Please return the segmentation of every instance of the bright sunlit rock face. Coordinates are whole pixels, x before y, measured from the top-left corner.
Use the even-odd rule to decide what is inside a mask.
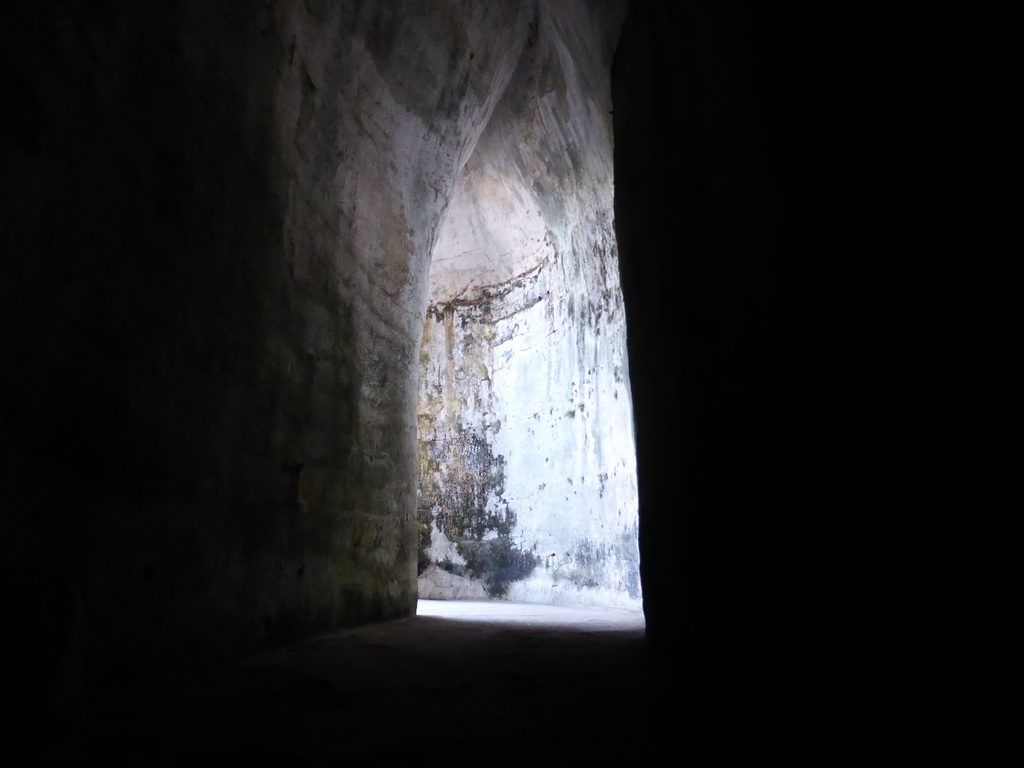
[[[612,46],[592,44],[616,24],[579,4],[571,12],[542,10],[536,36],[460,176],[433,249],[419,380],[419,461],[420,596],[424,598],[497,597],[531,601],[639,607],[636,474],[625,348],[625,330],[612,216],[612,149],[608,76]]]

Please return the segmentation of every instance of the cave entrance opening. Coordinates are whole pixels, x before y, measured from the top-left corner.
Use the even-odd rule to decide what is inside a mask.
[[[432,239],[418,374],[418,585],[421,599],[505,599],[524,602],[640,609],[637,482],[624,315],[614,228],[614,188],[610,74],[617,28],[616,9],[542,3],[509,79],[457,167],[443,217]]]
[[[581,190],[570,204],[552,204],[544,189],[518,168],[525,159],[478,151],[462,173],[433,250],[419,366],[418,417],[418,585],[421,599],[506,599],[526,602],[640,609],[636,471],[623,309],[612,220],[610,174],[604,188]]]

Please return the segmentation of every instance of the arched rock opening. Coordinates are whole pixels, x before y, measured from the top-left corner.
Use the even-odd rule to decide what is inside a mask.
[[[247,3],[35,0],[6,7],[0,126],[0,326],[4,355],[0,391],[0,576],[5,602],[5,655],[25,677],[10,686],[22,720],[93,682],[152,668],[205,663],[346,624],[409,614],[416,594],[417,377],[428,290],[428,265],[460,174],[537,34],[539,2],[287,0]],[[994,278],[977,258],[1004,252],[995,240],[1013,195],[1003,195],[1010,152],[998,147],[1007,88],[980,68],[1009,73],[1008,45],[969,12],[891,8],[884,15],[838,4],[631,2],[616,65],[616,210],[636,412],[645,613],[650,644],[689,673],[687,718],[717,718],[723,740],[740,733],[735,705],[802,741],[808,708],[837,721],[866,722],[821,706],[836,666],[866,670],[864,646],[883,648],[930,602],[942,631],[890,659],[921,659],[967,600],[958,562],[965,524],[988,481],[977,471],[985,429],[1006,415],[978,413],[999,378],[975,374],[992,331],[970,307]],[[581,20],[623,9],[612,0],[544,0]],[[618,26],[582,22],[602,56],[614,47]],[[779,691],[797,691],[801,709],[780,707]],[[554,227],[551,242],[568,249],[573,236]],[[834,646],[859,631],[847,655]]]
[[[433,249],[419,374],[418,417],[419,477],[418,505],[420,596],[433,598],[498,597],[544,602],[587,603],[640,607],[635,457],[623,311],[612,212],[613,191],[610,76],[613,32],[621,20],[616,6],[596,10],[570,4],[540,4],[536,24],[509,83],[457,180]]]
[[[555,57],[562,71],[527,52],[539,42],[539,3],[368,3],[283,0],[245,8],[188,0],[168,6],[114,0],[100,5],[31,4],[13,10],[5,57],[10,106],[2,124],[4,217],[0,317],[12,374],[2,378],[4,459],[0,466],[3,574],[29,653],[55,680],[41,699],[129,670],[207,663],[321,630],[411,613],[416,597],[417,379],[426,308],[428,264],[467,159],[491,157],[507,165],[478,169],[477,179],[509,172],[552,188],[535,196],[549,206],[578,206],[558,180],[609,172],[606,143],[601,168],[569,153],[591,137],[549,112],[555,103],[594,120],[608,143],[608,102],[571,104],[585,88],[608,94],[581,61],[610,63],[621,5],[569,2],[547,5],[546,56]],[[545,157],[563,165],[536,180],[511,165],[515,154],[474,153],[496,109],[534,107],[527,94],[537,94],[547,126],[521,155],[541,171]],[[610,246],[610,223],[601,223],[592,236],[557,225],[573,217],[541,209],[562,254]],[[601,466],[564,474],[599,494]],[[595,274],[571,277],[600,292],[615,282]],[[567,392],[561,419],[580,431],[585,420],[564,416],[576,394]],[[593,211],[610,215],[608,179]],[[570,364],[592,367],[584,344]],[[557,280],[568,284],[573,263],[566,257]],[[573,296],[574,313],[597,311]],[[502,97],[517,82],[519,101]]]

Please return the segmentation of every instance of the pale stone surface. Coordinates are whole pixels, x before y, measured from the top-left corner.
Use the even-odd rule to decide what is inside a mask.
[[[533,4],[473,4],[464,8],[441,0],[401,7],[347,3],[289,3],[278,9],[278,34],[290,57],[279,75],[275,116],[286,180],[284,241],[294,288],[307,303],[325,304],[305,325],[304,347],[315,362],[310,376],[350,382],[347,424],[353,434],[343,456],[296,457],[303,465],[300,489],[323,504],[340,504],[348,527],[342,559],[334,568],[358,574],[361,591],[386,603],[415,596],[412,544],[414,540],[416,347],[422,328],[425,284],[432,244],[454,180],[499,101],[527,37]],[[325,401],[322,412],[338,407]]]
[[[418,581],[420,601],[427,600],[487,600],[487,594],[483,586],[478,580],[445,571],[435,566],[429,566],[419,577]]]
[[[642,630],[644,626],[644,617],[641,611],[603,607],[572,607],[520,602],[490,601],[484,602],[468,600],[458,601],[441,601],[422,598],[418,601],[416,615],[420,617],[434,617],[463,622],[484,622],[506,627],[521,626],[571,629],[584,632],[601,631],[629,631]]]
[[[625,349],[625,328],[612,219],[612,150],[608,77],[611,47],[593,46],[602,25],[614,27],[614,17],[597,14],[584,3],[542,7],[536,45],[525,52],[518,69],[456,185],[451,205],[434,247],[430,274],[428,315],[420,358],[420,518],[431,534],[424,551],[430,562],[450,561],[458,569],[491,580],[492,594],[533,601],[639,606],[636,475]],[[471,562],[458,563],[451,553],[454,540]]]

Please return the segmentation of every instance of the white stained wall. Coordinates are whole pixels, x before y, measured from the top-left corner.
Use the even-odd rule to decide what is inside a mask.
[[[554,603],[640,608],[636,473],[623,311],[612,215],[612,151],[607,94],[592,87],[601,75],[586,69],[604,65],[574,51],[572,41],[560,40],[546,59],[541,53],[529,77],[516,77],[461,174],[432,254],[428,311],[420,364],[421,520],[444,508],[444,515],[479,514],[479,506],[511,527],[507,534],[486,525],[470,534],[484,539],[507,535],[517,550],[535,559],[533,572],[508,584],[508,599]],[[461,564],[457,542],[445,535],[435,513],[429,548],[431,562]],[[436,576],[420,580],[421,597],[448,598]],[[549,41],[563,33],[551,22]]]

